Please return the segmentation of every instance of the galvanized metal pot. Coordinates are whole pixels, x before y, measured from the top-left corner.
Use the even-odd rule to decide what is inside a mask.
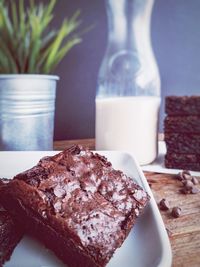
[[[44,75],[30,75],[19,74],[15,75],[0,75],[0,150],[52,150],[53,146],[54,117],[56,90],[56,83],[59,78],[58,76]]]

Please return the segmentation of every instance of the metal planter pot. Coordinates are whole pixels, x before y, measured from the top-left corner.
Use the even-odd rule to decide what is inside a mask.
[[[56,83],[59,78],[58,76],[44,75],[28,75],[21,74],[17,75],[0,75],[0,150],[52,150],[53,146],[54,119],[56,88]]]

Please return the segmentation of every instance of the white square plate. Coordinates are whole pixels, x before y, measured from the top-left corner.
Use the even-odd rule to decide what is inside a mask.
[[[115,168],[121,170],[131,177],[148,192],[151,197],[150,204],[145,209],[143,215],[139,218],[122,247],[117,250],[107,267],[170,267],[172,262],[172,256],[170,244],[161,216],[148,184],[137,162],[129,155],[124,153],[103,151],[98,153],[105,155],[112,163]],[[15,249],[9,262],[5,263],[5,267],[65,267],[53,254],[37,241],[29,237],[25,236]],[[18,173],[34,166],[42,156],[57,154],[57,152],[0,152],[0,177],[10,178]]]

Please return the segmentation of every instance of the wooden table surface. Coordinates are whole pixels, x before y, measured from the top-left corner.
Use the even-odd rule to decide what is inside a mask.
[[[163,198],[165,198],[169,201],[170,207],[178,206],[181,208],[182,212],[180,217],[175,219],[169,214],[171,212],[161,211],[161,213],[165,226],[168,231],[172,249],[173,259],[173,267],[200,267],[200,193],[196,194],[181,194],[179,191],[181,187],[181,182],[177,180],[175,175],[154,173],[149,172],[145,172],[145,175],[151,187],[152,191],[157,203]],[[86,139],[82,140],[58,141],[54,141],[54,150],[62,150],[67,147],[73,144],[80,144],[88,147],[94,150],[95,146],[94,139]],[[198,177],[199,183],[198,187],[200,190],[200,177]]]

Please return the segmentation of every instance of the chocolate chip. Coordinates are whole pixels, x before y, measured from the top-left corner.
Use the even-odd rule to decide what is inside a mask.
[[[185,189],[189,191],[192,190],[192,189],[194,185],[192,182],[193,181],[187,180],[183,182]]]
[[[181,181],[185,179],[184,178],[182,172],[179,172],[177,176],[176,177],[177,179]]]
[[[190,171],[188,170],[184,170],[182,171],[183,175],[191,175]]]
[[[196,194],[200,192],[200,191],[197,187],[193,187],[191,191],[192,194]]]
[[[169,210],[170,206],[169,207],[169,202],[164,198],[159,202],[159,206],[160,210],[164,210],[163,211]]]
[[[191,175],[187,174],[184,174],[183,176],[185,180],[190,180],[191,179]]]
[[[181,181],[189,179],[191,179],[191,175],[189,171],[187,170],[183,170],[183,171],[178,173],[177,178],[177,179]]]
[[[171,210],[171,215],[175,218],[176,218],[180,217],[181,213],[181,208],[179,207],[173,207],[172,212]]]
[[[194,185],[197,185],[199,182],[197,178],[196,177],[192,177],[192,179],[191,180]]]

